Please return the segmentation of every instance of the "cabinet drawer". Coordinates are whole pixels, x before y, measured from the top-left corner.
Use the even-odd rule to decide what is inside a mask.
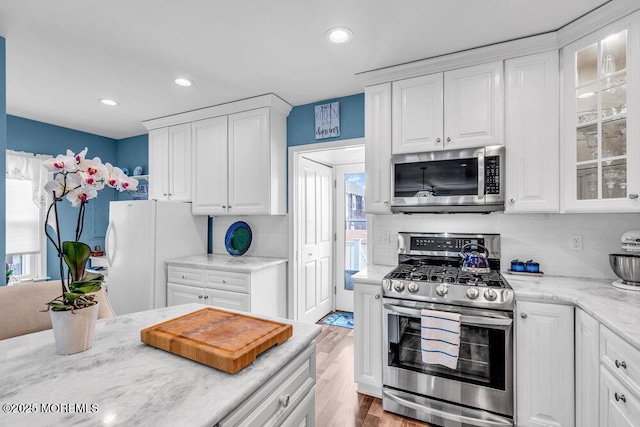
[[[251,306],[250,295],[242,293],[217,290],[218,289],[205,289],[204,302],[214,307],[225,308],[242,311],[249,312],[251,311]]]
[[[315,341],[279,372],[261,389],[253,395],[243,404],[238,407],[226,418],[219,423],[219,427],[234,426],[268,426],[281,425],[304,399],[315,384],[316,361],[315,356]]]
[[[617,427],[632,426],[636,426],[640,425],[640,402],[621,382],[617,380],[615,375],[611,373],[607,367],[601,365],[600,398],[600,426]]]
[[[209,288],[242,293],[250,293],[250,274],[212,270],[204,270],[205,281],[204,286]]]
[[[629,344],[610,330],[603,326],[601,328],[600,341],[601,361],[611,372],[629,386],[633,392],[640,397],[640,351]]]
[[[204,283],[203,271],[202,270],[184,267],[168,266],[168,274],[167,281],[173,283],[190,285],[202,287]]]

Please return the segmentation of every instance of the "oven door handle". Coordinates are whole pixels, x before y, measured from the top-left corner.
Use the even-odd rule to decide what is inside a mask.
[[[506,421],[492,420],[482,419],[455,414],[418,404],[391,393],[384,393],[385,397],[390,399],[401,405],[415,410],[419,412],[430,414],[443,419],[460,423],[484,427],[507,426],[513,426],[513,423]]]
[[[503,318],[484,317],[478,316],[461,315],[460,320],[461,324],[470,324],[482,326],[508,326],[513,323],[513,319],[507,317]],[[402,307],[389,304],[384,304],[384,308],[391,312],[391,313],[408,315],[414,317],[421,317],[421,310]]]

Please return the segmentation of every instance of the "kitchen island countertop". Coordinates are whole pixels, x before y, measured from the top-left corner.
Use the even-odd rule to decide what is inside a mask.
[[[513,275],[503,271],[503,276],[514,289],[516,301],[534,301],[574,305],[580,308],[635,347],[640,350],[640,292],[624,290],[613,287],[612,280],[593,279],[573,277],[547,276],[536,277],[532,276]],[[369,266],[353,276],[352,280],[373,284],[380,284],[385,275],[395,267],[374,265]]]
[[[94,425],[213,426],[235,409],[308,346],[320,332],[321,328],[314,324],[293,323],[293,334],[287,341],[260,354],[255,362],[233,375],[147,345],[140,341],[140,329],[207,307],[199,304],[187,304],[125,315],[97,321],[92,349],[64,357],[56,354],[53,332],[49,330],[0,341],[0,403],[5,405],[0,413],[0,425]],[[283,322],[292,323],[282,319],[275,319]]]
[[[243,255],[241,256],[233,256],[225,254],[204,254],[174,259],[170,259],[165,262],[169,265],[183,267],[240,272],[245,272],[247,273],[287,262],[288,260],[284,258],[277,258],[250,256]]]

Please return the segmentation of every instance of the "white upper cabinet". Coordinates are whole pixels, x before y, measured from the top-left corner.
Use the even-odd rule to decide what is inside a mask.
[[[506,78],[506,139],[508,146],[506,153],[506,196],[505,211],[510,212],[559,212],[559,61],[558,52],[554,51],[505,60]]]
[[[454,149],[504,144],[504,99],[503,76],[503,61],[497,61],[491,63],[445,72],[444,77],[445,96],[444,103],[444,149]]]
[[[194,214],[209,215],[273,215],[286,213],[286,148],[287,144],[286,119],[291,109],[290,105],[273,94],[269,94],[149,121],[142,123],[149,129],[150,189],[152,198],[166,197],[170,200],[193,201],[192,208]],[[155,165],[169,165],[163,168]],[[185,172],[183,177],[177,172]]]
[[[149,190],[151,199],[177,201],[182,202],[191,201],[191,129],[190,124],[183,124],[152,130],[149,134]]]
[[[455,149],[504,144],[504,108],[503,61],[489,63],[393,82],[393,154],[435,151],[443,149]]]
[[[619,212],[640,210],[640,167],[640,107],[640,14],[635,13],[601,29],[563,48],[563,109],[561,162],[562,186],[562,210],[568,212]]]
[[[368,214],[374,213],[383,214],[391,213],[391,114],[391,82],[365,87],[365,171],[367,183],[365,193],[365,209]]]
[[[393,82],[393,127],[392,150],[394,154],[437,150],[443,148],[443,73],[429,75]]]
[[[222,215],[227,213],[228,199],[228,162],[227,158],[228,146],[228,135],[227,116],[223,116],[199,121],[192,123],[193,145],[193,201],[192,210],[194,214]],[[211,183],[218,183],[216,186]]]

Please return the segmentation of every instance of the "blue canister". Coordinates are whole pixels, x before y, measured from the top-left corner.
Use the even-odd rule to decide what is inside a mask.
[[[511,271],[518,272],[524,272],[525,270],[525,263],[517,259],[511,261]]]
[[[531,273],[539,273],[540,269],[539,267],[539,263],[532,261],[534,260],[528,260],[525,266],[525,271]]]

